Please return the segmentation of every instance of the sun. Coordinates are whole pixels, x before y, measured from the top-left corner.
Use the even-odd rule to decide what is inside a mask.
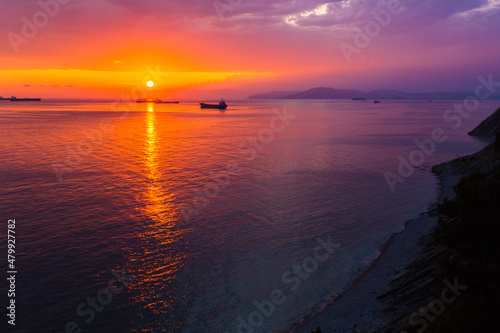
[[[152,81],[148,81],[146,84],[147,86],[151,88],[152,87],[154,86],[154,82]]]

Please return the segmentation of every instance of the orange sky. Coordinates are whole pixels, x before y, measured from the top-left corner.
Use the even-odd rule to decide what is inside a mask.
[[[339,45],[343,42],[353,44],[358,30],[373,20],[372,11],[383,11],[388,8],[383,0],[365,0],[361,6],[356,0],[333,1],[241,1],[222,10],[213,6],[213,1],[191,0],[178,1],[98,0],[41,0],[46,4],[45,9],[35,0],[1,1],[0,34],[5,37],[0,44],[0,95],[44,97],[113,97],[129,93],[135,87],[144,87],[149,68],[158,69],[161,75],[153,79],[157,85],[147,93],[152,97],[189,97],[202,91],[226,91],[234,97],[245,97],[252,93],[274,90],[298,90],[321,86],[364,89],[393,88],[417,91],[467,89],[478,76],[499,72],[497,57],[500,50],[493,27],[498,27],[500,0],[473,0],[464,5],[437,0],[433,4],[405,2],[405,12],[392,15],[391,22],[348,62]]]

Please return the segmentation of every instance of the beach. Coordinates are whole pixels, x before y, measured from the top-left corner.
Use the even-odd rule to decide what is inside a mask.
[[[350,332],[402,332],[409,323],[410,316],[416,309],[429,303],[432,299],[429,287],[444,282],[434,280],[434,276],[438,273],[440,260],[447,257],[446,248],[434,244],[431,233],[437,225],[438,219],[437,205],[445,199],[452,199],[455,195],[453,188],[463,177],[475,172],[481,172],[487,175],[491,174],[500,167],[499,154],[492,143],[477,153],[459,158],[434,166],[432,172],[437,176],[440,187],[438,199],[427,211],[406,223],[404,229],[391,237],[381,249],[381,253],[374,263],[356,280],[354,284],[331,302],[328,306],[305,321],[292,332],[308,333],[320,327],[323,333]]]
[[[312,318],[309,322],[293,332],[310,332],[318,327],[324,332],[375,332],[399,317],[408,309],[403,308],[397,309],[378,300],[377,297],[387,292],[389,283],[406,272],[405,268],[418,258],[422,251],[419,241],[421,237],[428,235],[437,226],[437,209],[432,209],[416,218],[407,222],[404,229],[400,233],[396,234],[384,245],[380,255],[370,268],[348,289],[329,306]],[[443,182],[452,185],[454,180],[444,178]],[[445,190],[452,191],[451,186]]]

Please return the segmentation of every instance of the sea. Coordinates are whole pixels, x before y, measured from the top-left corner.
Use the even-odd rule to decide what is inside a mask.
[[[201,109],[196,101],[182,101],[178,104],[131,103],[108,100],[45,99],[40,102],[20,102],[0,101],[0,249],[2,256],[0,331],[27,332],[188,332],[218,333],[289,332],[352,284],[380,253],[381,246],[409,220],[426,211],[435,201],[440,185],[430,169],[433,165],[480,150],[487,144],[466,134],[499,107],[497,101],[484,101],[465,119],[447,111],[463,101],[400,101],[304,100],[228,100],[228,110]],[[7,296],[13,285],[5,277],[8,271],[15,271],[14,297]],[[15,300],[15,327],[9,321],[11,299]],[[9,248],[15,260],[7,262]],[[15,236],[15,247],[7,240]],[[7,232],[13,223],[15,234]]]

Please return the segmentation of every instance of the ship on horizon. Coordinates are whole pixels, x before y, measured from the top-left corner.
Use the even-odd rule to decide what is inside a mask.
[[[217,104],[209,104],[202,102],[200,103],[200,107],[203,108],[220,109],[226,109],[228,106],[224,100],[222,98],[221,101]]]
[[[11,98],[2,98],[3,100],[7,100],[7,99],[13,102],[26,101],[41,101],[41,98],[18,98],[14,96],[11,96]]]
[[[179,101],[163,101],[159,99],[149,99],[141,98],[135,101],[138,103],[154,103],[159,104],[163,103],[170,104],[179,104]]]

